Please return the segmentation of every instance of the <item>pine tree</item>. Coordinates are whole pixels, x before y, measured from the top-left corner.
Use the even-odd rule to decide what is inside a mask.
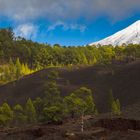
[[[33,102],[34,106],[36,110],[37,118],[39,121],[42,117],[42,112],[44,107],[44,103],[42,99],[38,97],[39,98],[36,98]]]
[[[23,76],[26,75],[31,74],[33,71],[29,68],[27,63],[24,64],[23,62],[21,65],[21,72]]]
[[[12,59],[10,57],[9,64],[9,68],[10,72],[11,80],[14,80],[15,79],[15,75],[16,71],[14,63]]]
[[[22,63],[21,66],[22,75],[25,75],[26,73],[26,71],[24,63]]]
[[[21,65],[19,58],[17,58],[15,66],[16,68],[16,79],[19,79],[20,78],[22,74],[22,70]]]
[[[25,73],[26,75],[32,73],[32,70],[29,69],[31,68],[29,68],[27,63],[25,63]]]
[[[6,103],[2,103],[4,104],[0,107],[0,123],[4,125],[9,125],[12,121],[14,116],[13,111],[10,106]]]
[[[97,62],[97,60],[95,56],[94,55],[93,64],[96,64]]]
[[[73,93],[72,93],[68,96],[67,96],[63,99],[65,111],[66,114],[70,114],[72,119],[73,118],[74,118],[76,113],[78,112],[77,109],[77,107],[75,103],[77,102],[75,102],[76,98],[76,95]]]
[[[27,116],[28,122],[33,123],[34,121],[35,123],[37,119],[36,116],[37,118],[36,111],[36,110],[31,99],[29,98],[27,101],[26,105],[25,106],[25,111]]]
[[[66,113],[70,113],[70,114],[72,118],[76,115],[88,115],[97,113],[97,109],[96,107],[93,99],[91,90],[84,87],[81,87],[81,88],[75,91],[68,96],[65,97],[63,101],[64,102],[65,110]]]
[[[79,90],[74,91],[74,94],[79,98],[83,100],[86,104],[87,108],[85,113],[91,114],[94,113],[95,109],[95,105],[92,92],[91,90],[85,87],[82,87],[78,89]]]
[[[117,110],[117,115],[121,115],[121,107],[119,99],[116,100]]]
[[[4,71],[4,78],[5,82],[11,81],[11,75],[10,70],[8,66],[5,66]]]
[[[27,116],[25,115],[23,107],[19,104],[18,104],[16,105],[15,105],[13,109],[14,111],[14,120],[17,125],[21,124],[26,123],[27,120]]]
[[[115,100],[113,95],[112,90],[110,90],[109,95],[109,105],[111,109],[111,113],[114,115],[121,115],[121,107],[119,99]]]
[[[61,97],[60,96],[60,92],[56,83],[57,82],[52,81],[50,82],[46,82],[44,85],[44,95],[45,93],[44,101],[46,106],[57,105],[55,104],[60,103]]]
[[[61,105],[59,106],[58,104],[57,106],[53,105],[55,106],[45,107],[43,110],[43,116],[42,121],[48,121],[57,122],[62,120],[62,118],[63,110]]]

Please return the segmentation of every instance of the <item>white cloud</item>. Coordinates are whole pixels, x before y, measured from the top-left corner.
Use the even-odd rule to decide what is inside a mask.
[[[135,11],[140,11],[140,0],[0,0],[0,15],[3,15],[8,16],[16,20],[31,20],[42,17],[50,20],[55,20],[57,21],[61,19],[64,20],[64,19],[68,19],[87,18],[95,18],[99,15],[106,15],[112,18],[117,18],[124,17],[127,15],[129,15]]]
[[[70,23],[68,24],[64,22],[60,21],[57,22],[53,24],[48,27],[48,31],[52,31],[56,29],[58,27],[60,27],[64,30],[77,30],[81,32],[83,32],[88,28],[84,25]]]
[[[17,26],[18,27],[14,29],[14,32],[16,36],[19,36],[24,37],[28,39],[32,39],[35,38],[38,30],[38,27],[34,25],[29,23],[30,24],[24,24]]]

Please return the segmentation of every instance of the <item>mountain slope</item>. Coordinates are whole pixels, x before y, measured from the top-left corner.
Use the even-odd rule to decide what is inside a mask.
[[[126,65],[120,66],[111,66],[113,65],[105,66],[103,65],[86,67],[77,69],[76,67],[72,70],[61,68],[57,68],[60,74],[60,78],[56,81],[60,89],[63,96],[68,94],[74,90],[80,87],[85,86],[91,88],[93,91],[94,96],[97,107],[100,111],[107,111],[108,107],[108,95],[111,88],[115,97],[120,99],[121,105],[124,107],[140,102],[140,73],[139,75],[140,67],[140,61],[134,63]],[[34,98],[39,96],[43,96],[43,86],[45,81],[47,81],[47,77],[46,79],[48,72],[52,69],[46,69],[25,77],[16,82],[10,83],[6,85],[0,87],[0,104],[6,101],[11,104],[21,103],[25,103],[26,100],[30,97],[34,99]],[[115,74],[112,74],[112,70],[113,72]]]
[[[125,43],[126,44],[140,44],[140,20],[137,21],[131,25],[124,29],[118,32],[113,35],[106,38],[100,41],[89,44],[92,45],[99,45],[97,44],[104,45],[108,45],[110,44],[114,46],[119,45],[121,45]]]

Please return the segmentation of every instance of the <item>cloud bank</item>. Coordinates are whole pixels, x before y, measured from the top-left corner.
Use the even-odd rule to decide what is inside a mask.
[[[35,38],[38,31],[40,27],[37,27],[41,25],[36,24],[36,20],[37,21],[41,19],[45,20],[49,23],[52,23],[46,27],[45,26],[46,32],[49,32],[54,30],[59,27],[63,30],[65,31],[70,30],[76,30],[82,32],[84,32],[87,28],[81,21],[79,25],[77,21],[81,19],[92,19],[96,19],[97,17],[104,16],[114,20],[123,18],[128,16],[132,14],[137,11],[140,12],[140,0],[0,0],[0,17],[3,16],[13,20],[15,22],[16,26],[14,30],[16,36],[20,36],[28,38]]]
[[[104,15],[108,16],[112,18],[119,18],[127,15],[132,13],[134,11],[139,10],[140,4],[140,0],[0,0],[0,15],[8,16],[16,20],[32,20],[38,18],[45,18],[48,20],[62,20],[69,19],[86,18],[95,18],[95,17],[100,15]]]

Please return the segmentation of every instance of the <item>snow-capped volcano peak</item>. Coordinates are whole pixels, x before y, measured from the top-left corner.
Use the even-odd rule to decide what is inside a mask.
[[[89,45],[99,45],[97,44],[104,45],[108,45],[110,44],[114,46],[119,45],[121,45],[125,43],[126,44],[140,44],[140,20],[137,21],[131,25],[124,29],[118,32],[113,35],[102,40],[97,42],[92,43]]]

